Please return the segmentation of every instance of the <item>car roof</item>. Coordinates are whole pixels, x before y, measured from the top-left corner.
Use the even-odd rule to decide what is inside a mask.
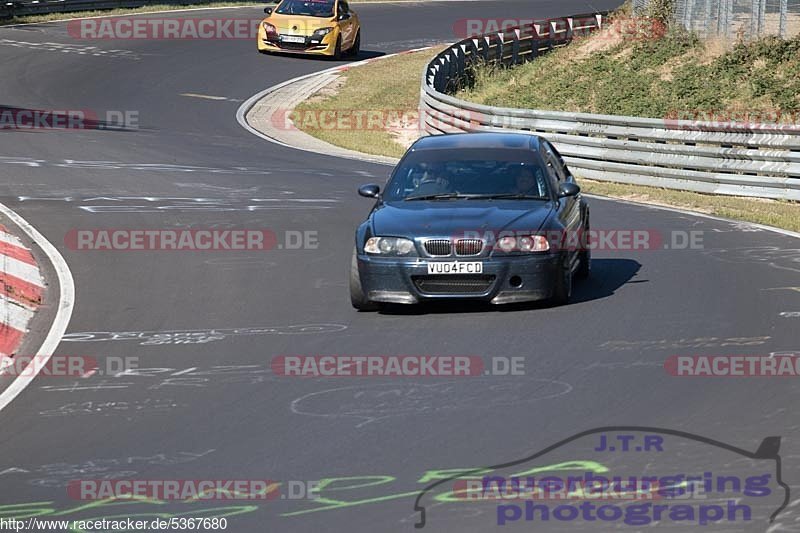
[[[487,132],[483,133],[462,133],[426,136],[421,138],[412,145],[411,149],[415,151],[446,149],[500,149],[523,150],[538,150],[540,138],[535,134],[502,132]]]

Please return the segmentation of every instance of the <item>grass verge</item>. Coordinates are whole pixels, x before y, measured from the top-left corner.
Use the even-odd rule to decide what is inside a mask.
[[[424,51],[400,55],[377,61],[367,65],[351,69],[343,73],[335,86],[327,88],[295,108],[292,118],[298,128],[329,143],[370,154],[400,157],[408,145],[419,137],[418,107],[419,103],[420,77],[423,68],[439,50],[432,49]],[[325,124],[332,124],[338,118],[348,118],[352,127],[325,127]],[[370,116],[378,117],[370,123]],[[361,116],[361,124],[355,121]]]
[[[660,34],[645,24],[635,30],[613,23],[595,35],[576,40],[569,46],[558,49],[533,61],[511,69],[482,65],[475,69],[475,85],[460,92],[459,97],[477,103],[499,106],[659,118],[681,118],[693,120],[706,120],[721,116],[741,116],[744,112],[755,122],[790,122],[797,126],[800,119],[800,35],[786,41],[772,36],[750,42],[721,39],[702,40],[681,30],[673,29]]]

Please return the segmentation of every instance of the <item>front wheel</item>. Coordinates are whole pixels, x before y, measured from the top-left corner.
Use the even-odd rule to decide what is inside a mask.
[[[359,29],[356,36],[355,40],[351,48],[348,53],[353,57],[357,57],[360,51],[360,46],[361,36],[360,29]]]
[[[572,295],[572,273],[569,267],[565,265],[562,269],[561,275],[559,275],[553,292],[552,303],[557,306],[566,305],[569,301]]]
[[[576,272],[576,276],[580,279],[586,279],[590,276],[591,270],[591,242],[589,241],[590,235],[590,227],[587,213],[587,220],[585,225],[584,236],[585,236],[581,241],[582,250],[579,254],[579,266]]]
[[[341,59],[342,55],[342,46],[341,37],[340,35],[337,39],[335,46],[334,52],[332,56],[332,59],[337,61]]]
[[[378,304],[369,300],[364,293],[360,279],[360,275],[358,270],[357,253],[354,247],[351,262],[349,283],[351,304],[356,309],[360,311],[373,311],[379,308]]]

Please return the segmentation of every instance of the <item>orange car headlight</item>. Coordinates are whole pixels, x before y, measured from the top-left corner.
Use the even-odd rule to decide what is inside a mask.
[[[325,28],[320,28],[314,31],[312,37],[321,39],[322,38],[326,35],[333,31],[335,29],[332,27],[323,27]]]
[[[262,25],[267,34],[276,34],[277,30],[275,26],[269,23],[263,21]]]

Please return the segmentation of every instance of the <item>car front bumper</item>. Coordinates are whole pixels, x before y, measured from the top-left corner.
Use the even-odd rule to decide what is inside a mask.
[[[259,30],[258,39],[258,50],[264,52],[276,52],[302,54],[333,56],[335,52],[336,39],[338,35],[336,31],[333,31],[324,36],[319,42],[312,42],[311,37],[306,37],[305,43],[285,43],[281,42],[271,35],[268,39],[266,32],[263,27]]]
[[[480,261],[483,265],[483,273],[478,275],[467,274],[459,275],[448,274],[428,275],[428,263],[441,261],[425,258],[377,257],[363,254],[358,256],[358,266],[362,289],[369,299],[376,302],[411,304],[429,301],[458,299],[484,301],[494,304],[503,304],[550,299],[558,278],[562,273],[563,262],[559,254],[523,255],[469,259],[460,257],[459,262]]]

